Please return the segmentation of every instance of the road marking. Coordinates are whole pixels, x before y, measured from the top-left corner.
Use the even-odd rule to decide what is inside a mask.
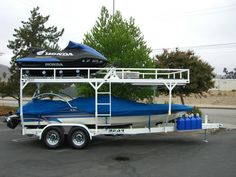
[[[16,142],[23,142],[33,140],[39,139],[35,137],[28,137],[26,138],[22,138],[14,139],[11,141]]]

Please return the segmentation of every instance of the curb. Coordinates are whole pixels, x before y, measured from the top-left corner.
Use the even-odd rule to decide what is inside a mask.
[[[236,110],[236,106],[232,106],[218,105],[191,105],[189,106],[194,106],[199,108],[202,109],[225,109]]]

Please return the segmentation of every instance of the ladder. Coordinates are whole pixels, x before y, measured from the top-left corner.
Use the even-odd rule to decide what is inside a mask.
[[[108,86],[106,91],[100,91],[98,90],[102,88],[100,86],[95,92],[95,115],[97,119],[97,126],[106,126],[111,125],[111,103],[112,105],[111,96],[111,82],[107,82],[103,84],[103,85],[107,84]]]

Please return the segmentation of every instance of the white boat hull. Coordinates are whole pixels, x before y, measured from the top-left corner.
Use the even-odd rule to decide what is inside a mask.
[[[154,126],[156,123],[169,121],[175,119],[176,119],[177,115],[175,114],[170,115],[164,114],[160,115],[156,115],[146,116],[148,115],[142,116],[124,116],[104,117],[100,117],[96,118],[93,116],[81,116],[75,117],[75,115],[71,117],[68,114],[66,117],[62,115],[58,116],[44,116],[44,118],[39,121],[29,121],[34,119],[31,118],[25,118],[26,121],[23,123],[27,126],[28,125],[46,125],[52,123],[75,123],[87,125],[94,125],[98,122],[98,125],[131,125],[135,127],[145,126]]]

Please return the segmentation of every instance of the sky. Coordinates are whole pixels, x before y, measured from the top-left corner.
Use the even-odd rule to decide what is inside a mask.
[[[142,33],[147,44],[153,51],[152,56],[161,53],[163,48],[167,48],[172,50],[177,47],[183,50],[191,49],[205,61],[212,65],[215,69],[215,73],[222,74],[224,66],[230,70],[236,68],[236,0],[114,0],[115,4],[115,10],[119,10],[125,19],[134,18],[137,26],[141,29]],[[102,6],[106,6],[111,14],[113,10],[113,0],[69,0],[65,1],[61,0],[2,0],[0,3],[0,20],[1,24],[0,37],[0,64],[10,65],[10,58],[13,56],[12,51],[7,48],[8,40],[14,40],[14,30],[22,26],[21,21],[27,21],[30,16],[30,10],[37,6],[40,6],[40,13],[45,16],[50,15],[49,21],[47,23],[48,26],[55,25],[60,29],[64,28],[65,31],[59,42],[59,46],[64,49],[70,40],[81,43],[85,33],[89,32],[94,25],[99,15]]]

